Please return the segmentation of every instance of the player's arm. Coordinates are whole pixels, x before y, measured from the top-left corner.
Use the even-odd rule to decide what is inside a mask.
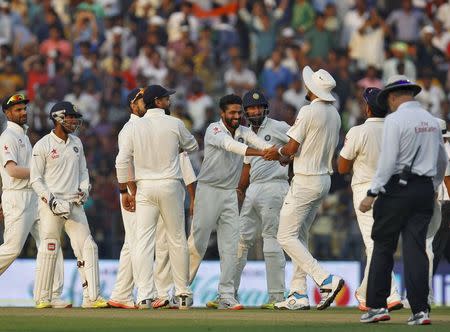
[[[245,194],[246,190],[248,187],[250,183],[250,171],[251,167],[250,163],[244,163],[242,169],[240,179],[238,185],[237,191],[243,193],[241,194]]]
[[[5,169],[9,176],[19,179],[29,179],[30,177],[30,169],[26,167],[22,167],[17,165],[18,164],[14,161],[11,160],[6,163],[5,168]]]
[[[180,146],[184,151],[189,152],[194,152],[198,150],[199,148],[198,143],[193,135],[191,134],[182,121],[177,119],[178,123],[179,131]]]
[[[348,132],[345,138],[345,142],[337,162],[338,166],[338,172],[341,174],[346,174],[351,172],[355,158],[357,157],[359,148],[357,146],[357,138],[356,140],[357,132],[357,127],[352,127]]]
[[[121,194],[122,201],[122,205],[124,209],[130,212],[135,212],[135,199],[134,195],[129,194],[127,186],[128,184],[129,166],[132,161],[133,154],[134,150],[132,135],[132,124],[130,124],[126,131],[122,131],[121,139],[119,141],[119,151],[116,157],[116,164],[115,164],[119,190]]]
[[[185,184],[189,197],[190,201],[189,212],[191,217],[193,216],[193,212],[194,208],[196,181],[197,179],[193,168],[188,155],[185,151],[179,155],[180,164],[183,180]]]
[[[212,128],[214,129],[208,128],[207,132],[205,136],[205,141],[207,140],[210,144],[226,151],[230,152],[244,156],[263,156],[265,151],[260,150],[250,147],[246,144],[237,141],[230,136],[226,134],[218,127]]]
[[[339,156],[338,161],[338,170],[339,174],[346,174],[351,172],[353,164],[353,160],[348,160],[344,158],[341,156]]]
[[[79,154],[80,152],[79,165],[79,181],[78,198],[76,202],[75,203],[79,205],[83,205],[85,203],[89,196],[89,192],[91,187],[90,182],[89,175],[87,167],[86,158],[85,158],[83,145],[82,145],[80,141],[80,146],[81,148]]]
[[[450,197],[450,176],[445,176],[444,181],[445,186],[448,194]]]

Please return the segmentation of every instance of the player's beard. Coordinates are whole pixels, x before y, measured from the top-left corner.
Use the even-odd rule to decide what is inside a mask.
[[[240,118],[238,119],[236,124],[233,124],[233,121],[237,120],[235,119],[229,118],[225,118],[225,121],[228,126],[234,129],[237,129],[238,128],[240,124],[240,120],[241,120]]]

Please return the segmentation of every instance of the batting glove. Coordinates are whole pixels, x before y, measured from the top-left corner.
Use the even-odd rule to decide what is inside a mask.
[[[54,215],[57,216],[61,217],[67,220],[70,214],[71,208],[70,203],[64,200],[56,198],[52,193],[50,197],[49,203],[48,203],[51,210]]]
[[[75,204],[80,206],[84,205],[84,204],[87,200],[89,196],[89,192],[88,191],[84,191],[79,188],[78,191],[77,195],[78,195],[77,199],[74,202]]]

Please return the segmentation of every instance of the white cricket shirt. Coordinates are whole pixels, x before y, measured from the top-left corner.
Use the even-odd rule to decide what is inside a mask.
[[[9,161],[13,161],[19,166],[29,168],[30,165],[32,146],[26,133],[28,126],[21,126],[13,122],[9,121],[7,123],[7,127],[0,136],[0,146],[1,150],[0,157],[2,166],[0,170],[3,185],[2,186],[3,191],[8,190],[30,189],[29,179],[20,179],[11,177],[6,171],[5,166]]]
[[[269,148],[271,145],[259,137],[248,127],[240,126],[236,129],[234,137],[231,134],[222,121],[222,120],[209,125],[206,131],[204,141],[204,157],[198,177],[198,181],[213,186],[225,189],[235,189],[239,181],[242,168],[243,159],[249,145],[259,149]]]
[[[294,173],[300,175],[314,175],[333,174],[332,162],[333,156],[339,140],[339,132],[341,124],[341,120],[339,114],[336,109],[331,103],[325,102],[319,99],[315,99],[308,105],[302,107],[299,112],[295,123],[287,133],[288,136],[300,143],[300,147],[294,158]]]
[[[353,175],[351,184],[353,185],[370,182],[375,174],[381,148],[384,120],[384,118],[379,118],[373,117],[367,119],[364,124],[353,127],[347,133],[344,146],[340,152],[340,156],[348,160],[354,160],[353,167]]]
[[[383,131],[382,146],[376,173],[371,185],[371,192],[376,193],[384,190],[383,186],[387,183],[391,176],[395,174],[400,174],[405,166],[410,166],[416,152],[420,145],[420,150],[417,154],[416,158],[412,167],[412,173],[421,176],[433,177],[435,189],[442,182],[447,164],[447,155],[444,146],[439,124],[435,118],[421,106],[420,102],[414,101],[410,101],[401,104],[396,111],[390,114],[386,117]]]
[[[119,183],[125,183],[128,179],[128,165],[132,162],[135,169],[135,180],[151,180],[174,179],[181,179],[179,151],[180,148],[188,152],[192,152],[198,149],[198,145],[194,137],[186,128],[181,120],[165,114],[163,109],[156,108],[154,109],[149,109],[145,115],[129,124],[130,129],[123,132],[121,138],[121,144],[119,152],[116,158],[116,164],[117,176]]]
[[[248,157],[246,156],[243,163],[250,164],[250,183],[262,182],[266,182],[277,179],[288,181],[288,168],[280,165],[279,161],[267,161],[260,157]],[[285,144],[290,140],[286,133],[291,127],[285,122],[276,120],[266,117],[264,121],[256,134],[259,137],[271,145],[275,145],[280,146]]]
[[[49,193],[53,193],[57,198],[68,200],[77,199],[78,188],[87,192],[89,188],[89,177],[83,146],[80,139],[76,135],[69,134],[66,142],[62,139],[58,137],[52,131],[36,143],[33,149],[30,170],[30,181],[31,185],[38,196],[47,198]]]

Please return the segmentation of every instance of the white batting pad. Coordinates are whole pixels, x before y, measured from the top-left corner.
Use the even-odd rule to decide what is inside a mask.
[[[98,248],[91,235],[89,235],[86,239],[83,246],[82,252],[82,256],[84,260],[84,272],[87,283],[88,294],[91,301],[95,301],[98,297],[100,293],[99,271],[98,260]]]
[[[59,242],[55,239],[43,239],[38,251],[37,257],[36,272],[36,277],[34,291],[34,298],[36,302],[43,301],[51,302],[52,289],[58,250],[59,250]]]

